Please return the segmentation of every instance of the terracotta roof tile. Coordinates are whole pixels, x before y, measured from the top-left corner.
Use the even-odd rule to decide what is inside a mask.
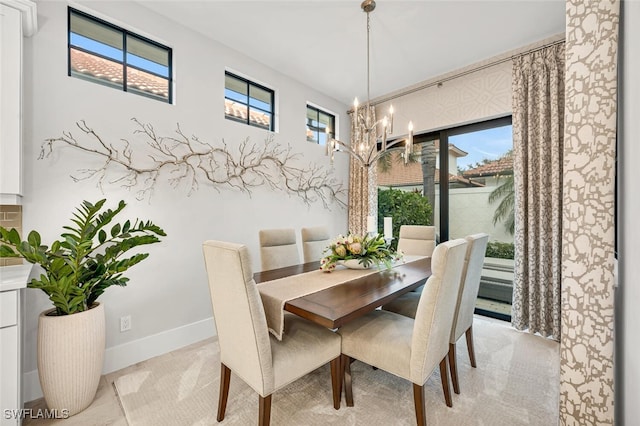
[[[482,165],[463,172],[463,176],[467,178],[487,176],[493,176],[503,174],[513,174],[513,155],[509,153],[499,159],[491,161]]]
[[[229,115],[237,118],[243,120],[247,120],[247,106],[243,104],[237,103],[229,99],[225,99],[225,115]],[[270,117],[267,115],[250,109],[250,121],[260,126],[268,128],[270,127]]]
[[[393,164],[392,168],[387,172],[378,172],[378,186],[389,186],[391,187],[404,186],[422,185],[423,181],[422,170],[422,165],[417,162],[413,162],[406,165],[398,164]],[[484,186],[483,184],[469,180],[462,176],[449,174],[449,182],[458,184],[462,186]],[[435,182],[437,185],[440,181],[439,176],[440,176],[439,169],[436,169]]]
[[[71,49],[71,66],[73,71],[110,83],[122,85],[123,79],[122,65],[116,62],[101,58],[91,54],[74,49]],[[127,86],[140,91],[164,98],[168,98],[168,80],[133,68],[128,68],[127,82]]]

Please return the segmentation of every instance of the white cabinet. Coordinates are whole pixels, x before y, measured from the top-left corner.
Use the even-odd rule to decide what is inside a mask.
[[[32,265],[15,265],[0,268],[0,426],[15,426],[21,424],[19,410],[23,408],[23,404],[21,396],[21,349],[22,343],[21,330],[22,293],[27,282]]]
[[[27,0],[0,0],[0,204],[19,204],[22,193],[22,106],[23,66],[22,52],[23,44],[23,36],[34,34],[36,26],[36,20],[35,3]]]
[[[13,8],[0,4],[0,107],[0,194],[17,196],[22,194],[22,185],[21,178],[22,170],[21,103],[22,43],[21,12]]]
[[[2,409],[0,421],[0,426],[13,426],[19,424],[18,418],[15,414],[19,408],[22,408],[22,404],[19,398],[20,386],[19,373],[18,350],[17,345],[19,341],[18,326],[14,325],[15,326],[0,328],[0,400],[2,405]]]

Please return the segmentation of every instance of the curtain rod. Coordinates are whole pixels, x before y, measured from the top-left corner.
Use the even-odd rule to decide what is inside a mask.
[[[388,96],[372,102],[372,106],[376,106],[383,103],[433,86],[440,86],[445,82],[479,71],[492,67],[525,55],[553,46],[564,43],[565,39],[563,38],[558,40],[536,47],[520,53],[516,54],[470,69],[430,83],[420,85],[411,89],[405,90],[394,95]]]

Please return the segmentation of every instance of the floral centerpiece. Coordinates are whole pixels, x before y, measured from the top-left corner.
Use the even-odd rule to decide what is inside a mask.
[[[349,234],[346,236],[339,235],[325,250],[326,256],[321,259],[321,271],[330,272],[335,269],[336,265],[351,260],[355,260],[363,268],[368,268],[374,265],[384,264],[387,268],[391,268],[393,262],[402,259],[402,253],[392,251],[382,234],[372,235],[365,235]]]

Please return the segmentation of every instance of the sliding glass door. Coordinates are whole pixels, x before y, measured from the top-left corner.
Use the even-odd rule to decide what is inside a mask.
[[[429,220],[419,224],[435,225],[439,242],[481,232],[491,235],[485,261],[476,312],[510,320],[513,276],[513,169],[511,116],[414,136],[414,151],[407,166],[400,154],[392,154],[378,166],[378,184],[381,191],[401,191],[413,193],[403,197],[420,196],[426,199],[431,210]],[[397,194],[390,198],[401,199]],[[408,203],[406,209],[413,208]]]
[[[474,233],[483,232],[491,235],[485,259],[476,308],[483,313],[505,319],[510,319],[511,312],[513,277],[513,265],[514,201],[512,139],[512,127],[509,120],[502,119],[483,123],[450,131],[448,135],[449,155],[448,221],[449,239],[460,238]]]

